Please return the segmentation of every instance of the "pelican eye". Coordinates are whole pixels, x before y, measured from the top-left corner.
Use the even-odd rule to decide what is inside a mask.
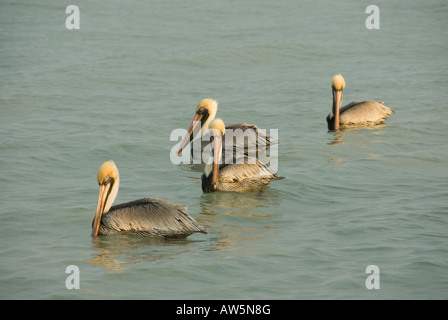
[[[207,113],[208,111],[204,106],[200,106],[197,111],[197,113],[201,115]]]
[[[344,88],[338,90],[338,88],[337,90],[333,84],[332,86],[331,86],[333,90],[340,91],[342,92]]]
[[[103,185],[104,185],[109,183],[112,179],[111,177],[107,176],[106,176],[101,183],[98,184]]]

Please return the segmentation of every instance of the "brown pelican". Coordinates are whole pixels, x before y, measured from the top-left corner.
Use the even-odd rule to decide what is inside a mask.
[[[163,200],[150,198],[146,198],[118,205],[111,207],[118,193],[119,185],[119,172],[114,162],[111,160],[102,164],[99,169],[97,176],[100,189],[97,208],[92,225],[92,236],[114,234],[120,232],[126,232],[148,237],[167,238],[184,238],[195,232],[207,233],[206,227],[200,225],[191,217],[186,212],[186,207]]]
[[[342,93],[345,86],[345,81],[342,75],[338,74],[333,77],[331,84],[333,95],[333,104],[332,111],[327,117],[328,129],[333,130],[338,130],[345,127],[361,125],[376,125],[384,122],[394,111],[383,105],[383,102],[367,101],[355,101],[341,108],[342,97]]]
[[[247,155],[253,148],[255,156],[261,151],[270,147],[271,144],[279,143],[276,141],[272,141],[269,135],[260,131],[257,126],[245,123],[241,123],[237,124],[226,125],[226,130],[234,130],[233,132],[237,142],[233,144],[233,147],[230,151],[234,156],[239,148],[243,148],[244,154]],[[201,123],[201,137],[205,134],[210,124],[215,118],[217,112],[218,104],[216,100],[209,98],[207,98],[200,101],[196,109],[196,112],[186,135],[182,142],[177,154],[180,154],[187,144],[193,139],[193,135],[198,124]],[[201,150],[209,143],[210,139],[204,139],[204,142],[202,143]],[[244,145],[238,144],[240,134],[243,141]],[[230,152],[225,147],[225,139],[223,142],[223,147],[226,152]]]
[[[272,181],[277,180],[284,179],[284,177],[280,177],[270,168],[255,158],[250,158],[244,155],[242,159],[236,159],[236,163],[228,164],[227,163],[219,164],[221,158],[222,146],[222,137],[224,136],[226,128],[223,121],[218,118],[212,121],[209,127],[213,133],[213,140],[214,144],[213,153],[213,163],[206,165],[204,172],[201,178],[202,182],[202,188],[203,192],[227,191],[244,192],[257,191],[268,186]]]

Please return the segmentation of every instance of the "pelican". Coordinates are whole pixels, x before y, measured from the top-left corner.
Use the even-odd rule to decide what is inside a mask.
[[[367,101],[358,101],[352,102],[344,107],[340,108],[342,100],[342,93],[345,86],[345,81],[342,75],[338,74],[333,77],[331,84],[333,95],[333,105],[332,110],[326,118],[329,130],[338,130],[345,127],[360,125],[375,125],[383,123],[394,111],[383,105],[383,102]]]
[[[219,191],[226,191],[245,192],[256,191],[269,186],[272,181],[277,180],[284,179],[284,177],[280,177],[270,168],[255,158],[250,158],[244,155],[242,159],[237,159],[236,163],[228,164],[227,163],[219,164],[222,150],[222,138],[225,134],[226,127],[221,119],[217,118],[212,121],[209,127],[212,132],[214,145],[213,152],[213,163],[206,165],[204,172],[201,178],[202,182],[202,189],[204,193]]]
[[[97,176],[98,183],[100,188],[97,209],[92,224],[92,237],[99,235],[108,235],[122,232],[126,232],[136,234],[143,236],[161,238],[184,238],[195,232],[207,233],[206,227],[200,225],[191,217],[186,212],[186,207],[163,200],[151,198],[145,198],[122,204],[111,207],[117,195],[119,187],[119,172],[114,162],[111,160],[102,164],[99,169]]]
[[[279,143],[276,141],[272,141],[269,135],[260,131],[257,126],[245,123],[235,124],[227,125],[225,129],[233,130],[237,143],[242,138],[244,142],[244,145],[234,144],[232,150],[226,150],[225,145],[223,141],[224,150],[227,152],[232,152],[233,157],[236,154],[238,149],[243,148],[244,154],[247,155],[249,150],[255,150],[254,155],[265,149],[269,148],[271,144]],[[187,135],[185,136],[177,153],[179,155],[185,147],[193,138],[193,134],[198,124],[201,123],[201,137],[208,131],[210,123],[215,119],[218,107],[218,103],[215,99],[207,98],[200,101],[196,109],[196,112],[190,126],[189,127]],[[210,139],[205,139],[205,143],[202,143],[201,150],[209,143]],[[245,137],[247,137],[247,144],[245,138]]]

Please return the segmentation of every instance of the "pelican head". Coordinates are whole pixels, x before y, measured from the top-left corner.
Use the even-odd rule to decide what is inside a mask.
[[[176,154],[180,154],[184,148],[192,138],[195,129],[200,122],[201,124],[201,134],[208,129],[211,122],[215,117],[217,112],[218,104],[216,100],[209,98],[207,98],[200,101],[196,109],[195,115],[189,128],[187,134],[182,142],[181,146]]]
[[[340,127],[339,120],[340,108],[342,101],[342,93],[345,86],[345,81],[342,75],[340,74],[336,74],[338,75],[333,76],[331,84],[333,96],[333,105],[332,110],[334,117],[334,122],[332,125],[332,129],[335,130],[339,130],[339,125]]]
[[[213,164],[208,164],[205,168],[205,173],[207,177],[212,173],[212,185],[215,190],[217,189],[218,181],[219,165],[221,157],[222,151],[222,138],[225,133],[225,124],[221,119],[217,118],[211,122],[209,126],[209,130],[211,130],[212,134],[213,144],[214,142],[213,149]]]
[[[223,136],[225,133],[225,125],[222,119],[218,118],[216,118],[210,123],[209,128],[213,132],[214,136],[218,136],[219,135]]]
[[[345,85],[345,81],[342,75],[340,74],[336,74],[338,75],[333,76],[331,84],[332,89],[337,91],[341,91],[344,89]]]
[[[198,105],[196,109],[196,114],[203,115],[202,118],[204,118],[203,122],[207,121],[208,125],[215,117],[217,112],[218,104],[219,103],[215,100],[210,98],[206,98],[202,100],[201,100]],[[201,117],[200,119],[197,121],[201,121]],[[208,128],[203,129],[203,131]]]
[[[99,194],[98,203],[92,226],[92,236],[94,237],[98,235],[99,230],[103,213],[107,213],[111,207],[117,195],[119,187],[119,173],[114,161],[110,160],[111,161],[104,162],[100,167],[97,174],[97,178],[100,190],[99,189]]]

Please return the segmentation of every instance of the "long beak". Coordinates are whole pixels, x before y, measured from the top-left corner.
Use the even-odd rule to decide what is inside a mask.
[[[221,150],[222,140],[221,135],[216,135],[214,138],[214,150],[213,148],[214,155],[213,164],[212,181],[212,185],[215,191],[217,189],[218,181],[219,166]]]
[[[340,124],[339,116],[340,114],[340,108],[342,100],[342,90],[337,90],[333,89],[333,105],[334,125],[334,130],[339,130]]]
[[[203,114],[196,113],[190,126],[187,134],[184,138],[181,145],[180,149],[177,151],[177,155],[179,155],[191,139],[194,131],[198,124],[200,123],[202,118],[203,118]]]
[[[96,211],[93,222],[92,229],[92,237],[96,237],[98,235],[99,229],[101,223],[101,219],[103,214],[104,208],[109,192],[110,186],[111,188],[111,183],[107,183],[105,184],[101,184],[100,186],[98,202]]]

